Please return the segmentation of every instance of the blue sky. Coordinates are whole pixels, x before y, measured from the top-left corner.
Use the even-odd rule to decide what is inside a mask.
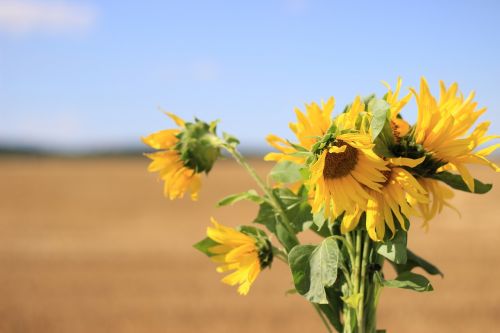
[[[382,79],[393,84],[398,76],[403,76],[405,86],[417,86],[420,76],[425,75],[436,92],[438,80],[457,81],[464,94],[475,89],[479,104],[490,109],[482,119],[493,120],[491,132],[500,133],[500,1],[318,1],[314,0],[238,1],[140,1],[0,0],[0,142],[32,144],[48,148],[69,150],[118,147],[138,143],[140,136],[170,126],[170,122],[157,108],[161,107],[188,119],[194,116],[207,120],[222,119],[220,129],[237,135],[246,147],[264,147],[264,136],[270,132],[289,137],[288,122],[294,120],[293,107],[302,107],[304,103],[336,96],[338,111],[358,94],[383,93]],[[411,120],[415,120],[415,108],[413,104],[404,114]]]

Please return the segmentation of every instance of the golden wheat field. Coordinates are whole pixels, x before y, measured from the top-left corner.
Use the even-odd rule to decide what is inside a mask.
[[[143,158],[60,159],[56,158],[2,158],[0,162],[0,332],[70,332],[74,333],[125,332],[288,332],[324,332],[311,306],[298,296],[284,296],[291,284],[288,269],[279,261],[261,274],[247,297],[238,296],[234,288],[221,284],[212,263],[190,246],[203,237],[210,216],[215,216],[220,222],[231,225],[249,223],[256,213],[256,207],[249,203],[240,203],[228,208],[214,208],[217,199],[235,192],[255,187],[249,177],[234,163],[227,161],[218,164],[205,182],[198,203],[186,200],[170,202],[162,197],[162,184],[146,171],[147,160]],[[409,247],[441,268],[446,278],[431,277],[435,292],[423,294],[403,290],[385,289],[382,295],[378,326],[391,333],[452,332],[500,332],[500,176],[483,169],[477,169],[478,178],[495,183],[496,188],[485,197],[458,193],[453,203],[461,210],[462,218],[449,209],[432,223],[430,231],[425,234],[417,221],[413,223]],[[270,166],[254,159],[253,164],[264,174]],[[313,241],[314,237],[304,236],[304,241]]]

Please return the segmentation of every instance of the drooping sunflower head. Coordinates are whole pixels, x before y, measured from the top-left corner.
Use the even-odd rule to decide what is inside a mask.
[[[488,166],[500,173],[500,168],[486,158],[500,146],[499,144],[477,150],[478,147],[494,139],[500,138],[498,135],[486,135],[490,122],[482,122],[471,132],[472,128],[477,120],[486,110],[485,108],[478,109],[477,103],[473,101],[474,93],[469,94],[466,99],[458,90],[458,86],[455,82],[448,89],[441,80],[439,100],[435,98],[431,93],[426,80],[422,77],[419,92],[412,90],[417,102],[418,110],[418,117],[413,137],[415,143],[421,145],[433,159],[442,165],[441,170],[453,170],[459,173],[471,191],[474,191],[474,179],[465,165],[470,164],[479,164]]]
[[[211,220],[213,227],[207,227],[207,236],[216,244],[208,248],[208,252],[212,255],[211,259],[216,263],[221,265],[217,267],[217,272],[222,273],[233,271],[223,278],[222,282],[232,286],[239,285],[238,289],[238,293],[245,296],[261,270],[271,265],[273,257],[272,246],[263,232],[254,228],[247,228],[240,231],[220,224],[213,218]]]
[[[460,215],[459,211],[449,202],[454,196],[454,192],[446,185],[437,180],[430,178],[418,178],[418,182],[426,191],[428,200],[425,202],[418,202],[414,199],[410,197],[410,202],[418,209],[419,215],[423,220],[423,226],[427,229],[430,221],[438,214],[442,212],[443,208],[447,207],[452,209]]]
[[[162,130],[141,139],[144,143],[159,151],[146,154],[152,161],[148,167],[148,171],[153,172],[159,172],[160,178],[165,181],[164,188],[165,196],[171,199],[182,198],[187,191],[190,191],[192,200],[197,200],[201,182],[201,173],[210,171],[220,154],[220,147],[219,140],[215,133],[216,122],[208,124],[196,119],[194,123],[186,122],[179,117],[171,113],[166,113],[180,128]]]
[[[407,231],[407,220],[412,216],[420,216],[416,205],[429,203],[426,190],[421,185],[405,167],[412,168],[423,162],[424,158],[415,160],[404,158],[390,158],[388,161],[388,170],[382,172],[386,179],[382,184],[381,192],[370,190],[370,197],[367,204],[366,211],[366,226],[369,236],[375,241],[383,241],[385,236],[385,226],[389,228],[392,234],[391,237],[395,235],[397,228],[395,221],[399,222],[399,229]]]

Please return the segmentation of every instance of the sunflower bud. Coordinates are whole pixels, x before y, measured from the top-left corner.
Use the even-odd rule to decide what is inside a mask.
[[[217,122],[212,122],[208,124],[196,118],[194,123],[185,123],[185,129],[176,136],[179,140],[175,147],[176,150],[180,153],[180,157],[184,164],[186,166],[198,173],[204,172],[207,173],[211,170],[217,159],[220,155],[221,140],[216,136],[216,126]]]
[[[216,121],[208,124],[197,119],[192,123],[186,122],[179,117],[171,113],[166,113],[177,125],[180,128],[162,130],[143,138],[143,142],[158,151],[152,153],[146,154],[152,161],[148,168],[149,172],[159,172],[161,177],[165,182],[164,192],[166,197],[171,199],[182,198],[187,191],[191,192],[191,196],[192,200],[197,200],[199,190],[201,186],[201,177],[200,173],[204,172],[208,173],[217,159],[220,155],[221,140],[215,135]]]

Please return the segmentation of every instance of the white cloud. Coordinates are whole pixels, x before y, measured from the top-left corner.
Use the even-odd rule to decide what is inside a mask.
[[[16,35],[21,35],[35,32],[58,33],[72,31],[85,31],[92,27],[95,21],[97,14],[96,9],[89,5],[73,3],[66,1],[4,0],[0,0],[0,32]]]

